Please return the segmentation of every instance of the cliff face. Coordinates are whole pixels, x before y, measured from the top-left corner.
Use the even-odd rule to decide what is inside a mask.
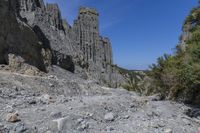
[[[1,15],[0,24],[0,64],[8,64],[12,69],[13,70],[24,69],[26,66],[26,69],[31,68],[31,66],[34,66],[43,71],[46,71],[46,68],[50,65],[51,65],[50,61],[45,60],[45,58],[51,60],[51,53],[48,48],[46,48],[42,45],[32,29],[32,28],[25,23],[18,17],[17,3],[18,2],[14,1],[1,0],[0,3],[1,8],[0,9],[0,17]]]
[[[98,64],[98,66],[102,66],[102,67],[106,65],[106,63],[108,64],[112,64],[112,53],[111,46],[110,42],[108,38],[104,38],[100,36],[99,32],[99,28],[98,15],[99,15],[95,9],[85,8],[80,8],[78,18],[79,19],[75,20],[73,27],[74,32],[76,35],[75,40],[76,44],[81,51],[82,51],[84,58],[84,60],[91,63]]]
[[[182,33],[179,39],[179,41],[180,41],[178,46],[180,46],[180,48],[184,53],[186,49],[186,48],[188,44],[187,45],[188,41],[192,38],[192,33],[195,29],[195,28],[198,24],[199,12],[198,14],[199,10],[199,7],[195,8],[194,8],[186,18],[184,23],[182,27]]]
[[[113,78],[112,73],[114,73],[114,70],[111,65],[113,64],[112,50],[110,40],[107,38],[100,36],[99,29],[99,23],[98,19],[99,15],[97,11],[94,9],[81,7],[79,10],[78,18],[75,20],[72,29],[72,31],[74,35],[74,40],[76,47],[80,50],[83,55],[83,60],[87,65],[87,70],[89,71],[89,75],[102,82],[108,82],[110,83]]]
[[[180,37],[180,41],[178,46],[180,46],[180,49],[183,51],[187,50],[186,49],[187,44],[186,44],[189,39],[190,39],[192,35],[190,31],[192,28],[192,24],[188,23],[184,25],[182,29],[182,33]]]
[[[117,81],[115,79],[123,81],[122,76],[118,75],[116,70],[112,66],[113,62],[112,55],[112,51],[111,44],[108,38],[102,37],[99,32],[99,23],[98,18],[99,14],[95,9],[89,8],[81,7],[77,18],[74,22],[73,26],[70,26],[67,21],[62,19],[61,14],[59,8],[57,4],[49,4],[45,5],[43,0],[8,0],[8,8],[12,10],[13,15],[14,13],[13,19],[18,20],[29,28],[33,35],[29,35],[30,33],[22,32],[21,34],[15,33],[13,34],[18,34],[21,38],[16,40],[27,41],[33,44],[40,48],[32,48],[26,42],[22,44],[27,44],[25,47],[31,48],[35,54],[31,55],[31,57],[25,55],[24,57],[37,58],[43,61],[40,61],[34,61],[28,64],[32,64],[41,70],[47,70],[53,65],[57,65],[63,68],[72,72],[84,74],[86,78],[90,78],[95,79],[101,83],[108,84],[114,86],[116,86]],[[29,53],[29,51],[19,46],[19,49],[13,48],[14,50],[19,51],[23,49],[23,53]],[[5,52],[4,48],[5,43],[2,41],[1,53]],[[5,60],[1,55],[0,61],[2,62]],[[27,35],[33,37],[23,38],[23,37]],[[7,22],[4,20],[0,20],[4,23]],[[6,23],[4,26],[9,27]],[[45,64],[41,67],[42,62]],[[41,57],[38,51],[42,54]],[[17,54],[19,52],[12,52]],[[18,25],[18,22],[14,22]],[[2,29],[3,33],[6,33]],[[26,35],[20,35],[25,33]]]
[[[74,65],[72,60],[72,56],[74,56],[77,54],[76,49],[73,45],[69,37],[65,32],[63,24],[63,21],[61,17],[61,14],[57,5],[55,4],[48,4],[44,7],[44,3],[42,0],[38,1],[39,0],[34,0],[30,1],[20,0],[19,10],[21,18],[24,20],[31,26],[37,35],[40,40],[45,46],[50,48],[53,54],[52,60],[52,64],[61,66],[63,68],[73,72],[74,70]]]

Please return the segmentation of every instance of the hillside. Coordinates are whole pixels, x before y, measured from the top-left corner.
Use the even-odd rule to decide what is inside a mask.
[[[188,16],[185,21],[182,29],[183,31],[182,35],[180,37],[180,43],[177,45],[176,49],[176,53],[173,55],[168,55],[166,54],[162,57],[158,58],[157,64],[153,64],[150,71],[149,75],[153,80],[152,85],[154,85],[154,89],[152,89],[152,93],[161,93],[166,99],[170,99],[179,101],[184,102],[190,104],[200,105],[200,83],[199,75],[200,69],[200,14],[200,8],[199,6],[192,9],[192,10]]]

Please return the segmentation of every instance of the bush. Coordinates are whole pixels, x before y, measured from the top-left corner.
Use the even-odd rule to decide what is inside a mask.
[[[154,84],[156,86],[154,90],[155,93],[160,93],[166,98],[172,99],[175,100],[180,100],[188,103],[194,103],[200,105],[200,102],[195,102],[200,100],[200,46],[200,7],[197,7],[192,10],[190,14],[186,19],[185,24],[190,24],[191,29],[186,32],[190,32],[191,36],[187,41],[186,44],[186,49],[183,51],[181,51],[179,46],[177,46],[177,50],[175,54],[176,55],[166,55],[166,54],[162,57],[158,58],[157,63],[158,64],[154,64],[150,67],[151,71],[147,74],[152,78],[153,82],[153,86]]]

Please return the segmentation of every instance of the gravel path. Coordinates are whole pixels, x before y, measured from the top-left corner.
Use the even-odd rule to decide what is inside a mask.
[[[42,77],[27,76],[23,75],[4,72],[0,72],[0,133],[105,133],[109,132],[114,133],[196,133],[200,132],[200,117],[198,117],[200,111],[197,109],[193,109],[185,105],[169,101],[160,101],[156,96],[148,97],[141,97],[134,93],[121,89],[115,89],[98,86],[93,82],[80,79],[72,74],[64,75],[55,72],[54,76],[46,75]]]

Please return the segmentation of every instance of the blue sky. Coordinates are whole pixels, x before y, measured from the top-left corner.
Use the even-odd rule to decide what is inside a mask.
[[[178,42],[178,39],[181,33],[181,29],[183,22],[185,18],[193,7],[197,5],[197,0],[45,0],[46,2],[53,3],[58,3],[62,13],[63,18],[66,18],[69,23],[72,24],[78,13],[78,8],[81,6],[86,6],[96,8],[100,14],[100,31],[103,36],[109,37],[112,43],[114,60],[114,63],[122,67],[129,69],[147,69],[149,65],[156,62],[157,58],[165,53],[173,53],[175,47]]]

